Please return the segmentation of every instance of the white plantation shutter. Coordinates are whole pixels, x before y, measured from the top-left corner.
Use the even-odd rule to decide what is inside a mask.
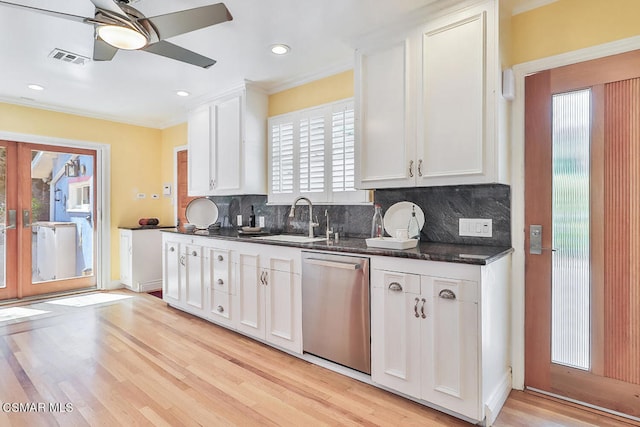
[[[333,203],[348,204],[369,202],[369,192],[355,190],[355,146],[354,123],[355,117],[352,99],[281,115],[269,119],[269,157],[270,161],[269,176],[269,203],[290,203],[299,195],[304,195],[315,203]]]
[[[353,191],[355,182],[355,147],[354,124],[354,111],[352,105],[340,111],[333,112],[332,117],[332,139],[331,143],[332,153],[332,191],[336,192]]]
[[[312,117],[304,118],[300,120],[300,156],[300,166],[299,171],[301,192],[325,192],[325,181],[324,177],[325,173],[325,147],[324,116],[314,116]]]
[[[294,157],[293,150],[294,146],[293,129],[293,122],[273,123],[271,129],[271,151],[272,155],[271,160],[271,186],[270,193],[279,194],[292,194],[294,187],[293,173],[294,167]]]

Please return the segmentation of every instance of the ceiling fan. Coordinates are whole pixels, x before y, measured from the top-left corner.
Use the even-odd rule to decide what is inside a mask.
[[[94,25],[95,30],[93,60],[98,61],[110,61],[119,49],[132,50],[142,50],[176,60],[204,68],[210,68],[216,61],[166,41],[165,39],[206,27],[232,20],[231,14],[223,3],[219,3],[152,17],[146,17],[140,12],[128,4],[130,0],[89,0],[94,4],[96,11],[94,17],[84,17],[2,1],[0,4],[29,10],[53,16]]]

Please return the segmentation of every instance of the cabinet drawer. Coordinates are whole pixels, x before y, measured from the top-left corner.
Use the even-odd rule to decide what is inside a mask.
[[[213,269],[212,280],[211,286],[214,291],[230,293],[231,292],[230,283],[230,269],[229,252],[225,250],[214,250],[210,252],[211,260],[211,265]]]
[[[213,290],[211,294],[211,317],[215,320],[219,321],[223,319],[230,320],[231,318],[231,296],[227,293]]]
[[[432,296],[434,299],[438,298],[448,300],[456,300],[462,302],[478,302],[478,286],[476,282],[452,279],[436,277],[428,277],[428,280],[431,281],[432,287]]]

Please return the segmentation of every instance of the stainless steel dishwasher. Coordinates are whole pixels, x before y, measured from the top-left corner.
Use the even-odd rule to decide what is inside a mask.
[[[371,370],[370,345],[370,300],[369,277],[369,259],[359,257],[302,251],[303,351],[368,374]]]

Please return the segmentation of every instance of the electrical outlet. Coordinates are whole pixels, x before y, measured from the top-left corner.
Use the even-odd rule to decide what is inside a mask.
[[[482,237],[492,237],[492,219],[482,219],[460,218],[459,221],[459,236]]]
[[[243,225],[243,219],[241,214],[239,215],[237,215],[237,226],[240,227]]]
[[[258,219],[258,226],[262,228],[266,227],[265,226],[265,217],[263,216],[259,216]]]

